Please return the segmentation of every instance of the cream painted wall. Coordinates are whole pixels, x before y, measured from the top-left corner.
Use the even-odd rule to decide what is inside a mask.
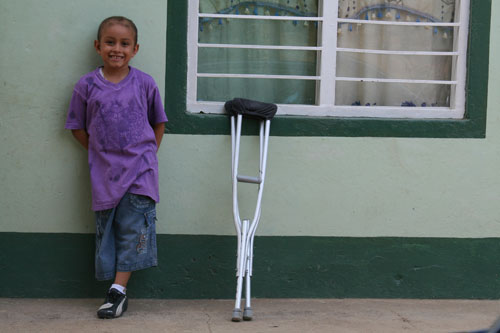
[[[269,163],[261,224],[258,230],[259,235],[321,236],[491,237],[500,237],[500,211],[497,202],[500,185],[500,117],[496,111],[500,101],[500,68],[496,59],[500,58],[500,36],[492,32],[487,132],[487,139],[317,138],[289,137],[271,137]],[[63,128],[71,88],[80,75],[93,69],[99,62],[91,47],[97,25],[102,18],[114,14],[130,16],[139,25],[141,50],[132,64],[154,75],[162,91],[164,86],[165,33],[166,1],[120,1],[120,12],[113,9],[114,1],[87,1],[85,8],[78,1],[24,1],[0,3],[0,22],[2,45],[9,45],[0,49],[2,78],[0,132],[0,181],[3,190],[0,194],[0,231],[33,232],[93,232],[93,216],[90,212],[88,174],[84,152]],[[230,139],[223,136],[167,135],[160,150],[161,202],[158,207],[158,233],[233,235],[230,172]],[[243,201],[247,198],[243,218],[253,214],[255,190],[246,184]],[[494,0],[492,11],[492,31],[500,30],[500,3]],[[254,154],[256,138],[244,138],[243,147]],[[255,167],[251,154],[245,154],[244,163]],[[250,175],[253,169],[247,166]]]

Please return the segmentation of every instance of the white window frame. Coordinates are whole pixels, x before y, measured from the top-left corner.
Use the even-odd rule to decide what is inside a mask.
[[[316,99],[317,105],[278,104],[278,115],[351,117],[431,119],[463,119],[465,114],[467,50],[469,29],[469,16],[470,0],[457,0],[454,23],[434,22],[414,22],[350,19],[338,18],[338,0],[318,0],[318,17],[276,16],[220,14],[209,14],[199,13],[199,0],[188,0],[188,59],[186,104],[188,112],[197,113],[211,113],[220,114],[225,112],[223,108],[224,101],[217,102],[197,101],[197,79],[202,77],[215,78],[250,78],[317,80]],[[201,18],[301,21],[318,22],[318,47],[291,46],[220,44],[206,44],[198,42],[199,22]],[[198,73],[198,48],[223,48],[285,50],[309,50],[318,52],[317,76],[285,75],[251,74]],[[449,27],[454,29],[453,52],[412,51],[397,51],[337,48],[337,28],[339,23],[356,24],[367,24],[432,27]],[[394,55],[452,56],[452,80],[422,80],[340,77],[336,76],[336,58],[338,52],[364,53]],[[442,84],[451,85],[450,107],[353,106],[349,105],[335,105],[335,84],[340,81],[395,83]]]

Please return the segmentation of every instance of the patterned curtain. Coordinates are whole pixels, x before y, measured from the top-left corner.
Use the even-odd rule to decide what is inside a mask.
[[[198,58],[198,72],[205,73],[301,75],[317,76],[317,51],[266,50],[215,48],[200,48]],[[318,23],[311,21],[282,21],[202,18],[200,22],[199,43],[313,46],[318,46]],[[453,51],[453,29],[448,27],[423,27],[341,23],[337,28],[338,47],[386,50],[421,51]],[[398,79],[451,80],[452,60],[450,56],[427,56],[385,55],[337,52],[337,76]],[[220,78],[199,78],[198,83],[198,100],[223,101],[238,97],[244,97],[278,103],[301,104],[316,104],[316,81],[311,80]],[[446,85],[352,82],[338,81],[336,87],[336,105],[431,106],[449,106],[450,86]],[[455,0],[339,0],[339,17],[351,19],[427,22],[453,22],[455,14]],[[200,12],[247,15],[318,16],[318,0],[280,0],[258,1],[218,0],[200,0]]]

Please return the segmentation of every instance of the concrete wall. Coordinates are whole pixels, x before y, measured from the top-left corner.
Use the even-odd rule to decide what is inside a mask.
[[[268,173],[259,235],[301,236],[493,237],[500,235],[500,220],[497,200],[500,187],[500,117],[497,111],[500,100],[500,69],[497,60],[500,56],[500,37],[494,32],[500,30],[500,2],[493,1],[487,133],[487,139],[451,139],[300,137],[271,137]],[[166,1],[90,0],[83,2],[60,0],[21,0],[0,2],[1,59],[0,175],[0,232],[94,233],[93,215],[90,210],[90,191],[85,152],[63,127],[73,85],[79,77],[100,64],[92,47],[99,21],[110,15],[123,15],[132,18],[138,26],[141,49],[131,64],[153,75],[162,92],[165,85]],[[159,220],[157,229],[160,234],[234,235],[231,212],[230,143],[228,136],[166,135],[159,153],[161,200],[158,210]],[[243,146],[254,152],[256,139],[244,138]],[[248,216],[254,212],[249,204],[244,210]],[[165,101],[168,116],[169,101]]]

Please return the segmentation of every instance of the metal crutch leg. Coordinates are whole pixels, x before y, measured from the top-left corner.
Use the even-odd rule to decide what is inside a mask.
[[[262,120],[260,127],[260,150],[259,177],[254,177],[238,175],[239,152],[241,133],[242,115],[237,115],[235,125],[235,116],[231,116],[232,156],[233,205],[233,214],[235,226],[237,233],[238,246],[237,257],[237,282],[235,306],[232,316],[232,321],[241,321],[242,316],[244,320],[251,320],[253,317],[253,311],[251,307],[251,282],[253,258],[253,243],[256,229],[258,225],[261,213],[261,206],[267,160],[267,155],[270,126],[270,120]],[[239,213],[237,189],[238,182],[252,183],[259,185],[256,208],[252,222],[245,220],[241,221]],[[241,309],[241,302],[244,277],[245,279],[245,307],[243,315]]]

